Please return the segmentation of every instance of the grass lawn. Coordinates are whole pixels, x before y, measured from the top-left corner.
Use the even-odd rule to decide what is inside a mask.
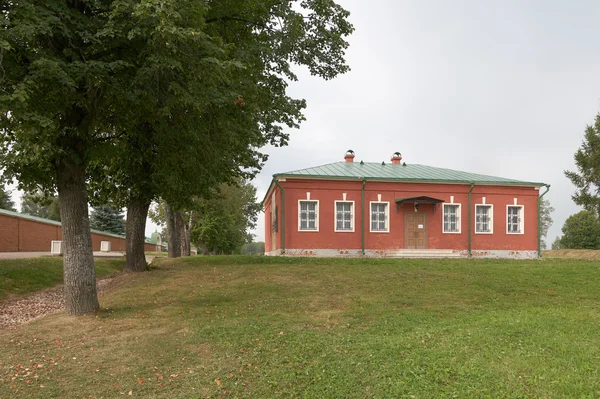
[[[40,257],[36,258],[31,258],[8,260],[0,260],[0,300],[5,299],[8,295],[13,294],[19,295],[38,291],[45,288],[49,288],[62,283],[63,279],[63,261],[62,257]],[[95,262],[97,276],[101,278],[122,271],[125,263],[124,259],[96,259]]]
[[[429,260],[294,259],[255,257],[195,257],[181,260],[160,259],[150,272],[118,277],[118,287],[100,298],[106,310],[93,317],[70,317],[58,313],[12,330],[0,331],[0,398],[116,398],[120,397],[167,398],[521,398],[600,398],[600,265],[596,261],[561,259],[539,261]]]

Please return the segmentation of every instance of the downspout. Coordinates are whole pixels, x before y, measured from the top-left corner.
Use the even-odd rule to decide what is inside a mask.
[[[281,254],[285,254],[285,191],[278,181],[274,177],[273,181],[281,191],[282,195],[281,206],[282,204],[281,217],[281,231],[282,229],[281,235],[282,241],[281,239],[282,246],[281,250]]]
[[[468,193],[468,251],[469,257],[472,257],[472,203],[472,195],[471,195],[474,187],[474,183],[471,183],[471,185],[470,189]]]
[[[362,254],[365,255],[365,211],[364,213],[365,207],[365,194],[366,178],[363,178],[362,193],[361,217],[361,236]]]
[[[538,256],[540,259],[542,255],[541,252],[541,206],[542,198],[547,194],[550,189],[550,185],[544,185],[545,188],[546,186],[546,191],[538,197]]]

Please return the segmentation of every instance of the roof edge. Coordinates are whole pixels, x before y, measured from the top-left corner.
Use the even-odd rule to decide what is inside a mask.
[[[453,181],[436,179],[401,178],[376,178],[347,176],[321,176],[297,174],[291,174],[281,173],[273,175],[273,178],[283,177],[292,179],[294,178],[307,179],[330,180],[344,180],[361,181],[365,180],[369,181],[392,182],[417,182],[424,183],[463,184],[474,184],[494,186],[510,186],[533,187],[538,188],[549,185],[545,183],[537,182],[517,181],[513,183],[508,182],[486,181],[477,181],[457,180]]]

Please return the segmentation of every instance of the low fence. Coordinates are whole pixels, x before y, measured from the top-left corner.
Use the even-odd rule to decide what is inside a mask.
[[[5,210],[0,210],[0,252],[50,252],[51,248],[51,241],[62,241],[62,230],[61,223],[55,221],[17,213]],[[109,241],[111,244],[111,251],[121,252],[125,252],[126,248],[126,244],[125,237],[108,233],[92,230],[92,241],[93,251],[100,251],[101,241]],[[157,247],[155,244],[145,243],[145,251],[156,251]]]

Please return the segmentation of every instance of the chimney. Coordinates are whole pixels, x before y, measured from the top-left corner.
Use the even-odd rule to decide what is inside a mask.
[[[345,155],[344,160],[347,162],[353,162],[354,158],[355,158],[354,151],[352,150],[348,150]]]
[[[402,156],[400,152],[395,152],[391,158],[392,164],[400,164],[402,159]]]

